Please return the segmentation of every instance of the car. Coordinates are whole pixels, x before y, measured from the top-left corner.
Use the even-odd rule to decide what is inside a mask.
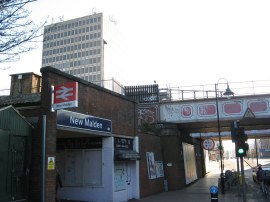
[[[266,175],[268,183],[269,185],[270,183],[270,165],[262,165],[262,167],[261,165],[262,169],[266,171]],[[259,166],[256,166],[252,168],[252,173],[253,181],[258,183],[257,177],[257,173],[258,169]]]

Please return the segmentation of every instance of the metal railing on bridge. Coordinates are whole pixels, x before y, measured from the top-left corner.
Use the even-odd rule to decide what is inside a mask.
[[[159,94],[160,100],[161,102],[172,101],[186,100],[203,99],[214,98],[216,97],[215,92],[215,85],[213,84],[203,84],[205,85],[185,86],[173,87],[169,85],[163,86],[159,85]],[[230,88],[235,94],[235,96],[242,96],[255,95],[270,94],[270,80],[260,80],[256,81],[252,81],[234,82],[230,82],[229,84]],[[217,96],[222,97],[223,91],[224,93],[227,87],[227,83],[219,83],[219,88],[217,91],[219,95]]]

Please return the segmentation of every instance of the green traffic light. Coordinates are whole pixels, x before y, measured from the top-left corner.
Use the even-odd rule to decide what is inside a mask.
[[[238,151],[239,154],[243,154],[244,153],[244,149],[243,148],[239,148]]]

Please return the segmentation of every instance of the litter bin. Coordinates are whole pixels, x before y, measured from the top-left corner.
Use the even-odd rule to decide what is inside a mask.
[[[210,188],[211,202],[218,202],[218,187],[216,186],[211,186]]]

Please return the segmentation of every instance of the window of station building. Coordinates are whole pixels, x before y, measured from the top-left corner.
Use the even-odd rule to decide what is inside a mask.
[[[85,69],[84,72],[87,73],[88,73],[88,67],[83,68]]]
[[[96,75],[93,75],[93,81],[96,81],[97,79]]]
[[[99,74],[97,74],[97,80],[100,81],[101,79],[101,75]]]

